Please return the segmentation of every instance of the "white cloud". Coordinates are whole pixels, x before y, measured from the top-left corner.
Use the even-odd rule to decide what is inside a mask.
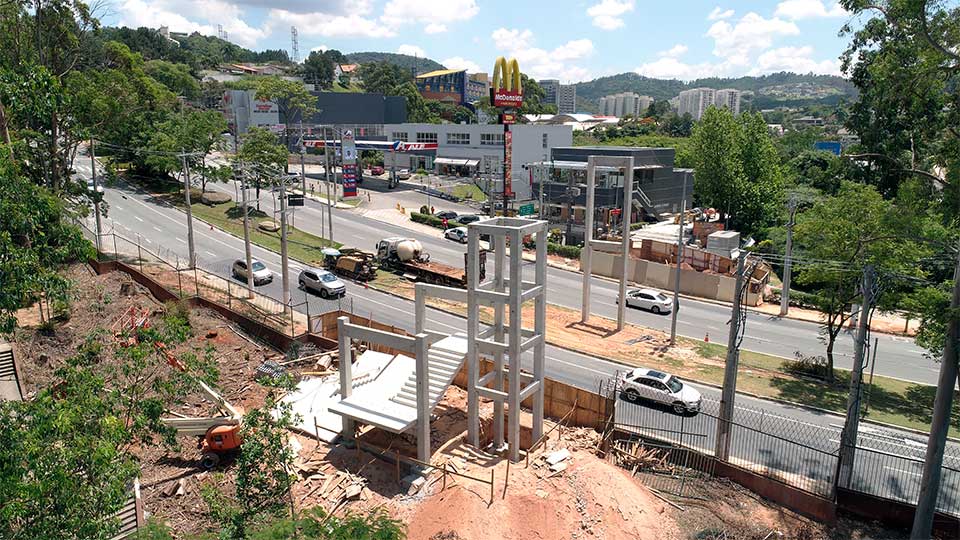
[[[707,32],[707,36],[714,39],[715,45],[713,53],[731,63],[742,65],[749,65],[751,54],[756,51],[769,49],[776,38],[801,34],[795,23],[776,18],[768,19],[752,12],[745,15],[734,25],[726,21],[716,21]]]
[[[585,67],[575,65],[576,61],[589,57],[594,51],[592,40],[586,39],[571,40],[551,50],[547,50],[533,46],[534,37],[530,30],[499,28],[492,33],[492,38],[497,48],[505,52],[506,56],[517,58],[523,72],[534,79],[555,78],[564,81],[580,81],[589,78],[590,72]]]
[[[723,75],[726,69],[725,64],[712,64],[708,63],[696,64],[688,64],[672,57],[663,57],[653,62],[644,64],[636,68],[635,72],[646,77],[665,79],[677,79],[687,81],[700,78]]]
[[[613,30],[624,26],[623,15],[634,10],[634,0],[601,0],[600,3],[590,6],[585,13],[593,19],[593,25],[604,30]]]
[[[483,72],[483,70],[477,63],[461,57],[453,57],[442,60],[440,63],[449,69],[466,69],[470,73],[474,73]]]
[[[841,64],[838,59],[817,61],[812,58],[814,51],[810,45],[800,47],[784,47],[770,50],[763,53],[757,58],[754,69],[748,73],[752,75],[758,75],[783,71],[790,71],[798,73],[810,73],[836,75],[841,75]]]
[[[398,54],[402,54],[412,56],[425,57],[427,56],[424,50],[420,47],[413,45],[405,44],[401,44],[396,51]]]
[[[732,17],[735,13],[733,9],[723,10],[721,7],[717,6],[709,13],[707,18],[712,21],[726,19]]]
[[[777,5],[774,15],[778,17],[785,17],[794,20],[813,18],[843,17],[849,14],[839,3],[835,3],[829,8],[824,4],[822,0],[785,0]]]
[[[677,44],[670,49],[658,52],[658,56],[662,57],[671,58],[675,58],[679,57],[683,55],[688,51],[688,47],[682,44]]]
[[[330,49],[330,47],[324,44],[317,46],[310,49],[311,52],[325,52]]]
[[[119,25],[135,28],[143,26],[153,28],[161,26],[168,26],[172,32],[197,33],[210,36],[217,36],[217,24],[221,24],[227,33],[230,41],[246,47],[254,47],[258,41],[268,36],[272,32],[269,22],[261,28],[250,27],[242,18],[245,12],[234,4],[218,0],[200,0],[196,2],[189,2],[177,0],[126,0],[117,7],[119,18]],[[186,18],[185,14],[196,15],[196,19]]]
[[[268,15],[268,21],[274,24],[280,23],[284,26],[298,26],[299,35],[331,37],[337,38],[356,37],[376,38],[391,37],[396,36],[396,30],[371,19],[356,14],[344,15],[335,15],[319,12],[314,12],[303,14],[295,13],[280,9],[271,9]]]
[[[386,24],[395,27],[406,23],[421,22],[443,25],[445,23],[468,20],[474,17],[480,10],[475,0],[390,0],[386,3],[381,20]]]
[[[447,32],[447,27],[445,24],[433,23],[428,23],[424,29],[424,32],[428,34],[434,34]]]

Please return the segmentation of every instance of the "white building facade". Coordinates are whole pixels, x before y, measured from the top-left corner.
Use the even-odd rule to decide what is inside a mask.
[[[715,104],[716,94],[716,90],[709,88],[696,88],[683,91],[679,94],[678,107],[678,114],[682,116],[689,113],[695,121],[699,121],[702,117],[705,111],[711,106]]]
[[[576,113],[576,87],[573,85],[560,85],[558,90],[557,99],[557,109],[559,114],[571,114]]]
[[[716,107],[725,107],[732,111],[734,115],[739,115],[740,113],[741,91],[734,89],[722,89],[716,91],[715,100]]]
[[[630,115],[637,117],[641,116],[649,107],[653,103],[653,98],[649,96],[641,96],[635,93],[629,92],[615,94],[606,96],[600,99],[600,114],[606,116],[614,116],[620,118]]]
[[[408,169],[414,171],[421,169],[438,174],[474,177],[489,181],[491,189],[499,191],[501,185],[504,147],[504,133],[502,124],[430,124],[406,123],[384,125],[383,132],[387,140],[408,142],[437,143],[438,147],[435,156],[418,154],[385,152],[384,161],[386,168]],[[550,156],[552,147],[572,146],[572,127],[565,125],[511,125],[512,139],[512,162],[511,173],[512,187],[518,201],[531,199],[530,174],[523,166],[530,163],[542,161]]]

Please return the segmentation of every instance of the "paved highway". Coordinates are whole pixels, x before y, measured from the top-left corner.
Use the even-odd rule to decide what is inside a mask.
[[[777,471],[788,481],[821,493],[834,471],[842,416],[739,395],[737,411],[731,458],[745,465]],[[919,482],[919,468],[914,460],[921,459],[926,439],[907,432],[865,425],[859,444],[876,452],[860,452],[854,477],[855,486],[883,496],[908,500],[916,496]],[[187,257],[185,213],[161,204],[147,194],[122,185],[104,190],[111,216],[104,225],[131,239],[139,235],[147,247]],[[633,405],[618,399],[618,422],[636,426],[636,430],[670,440],[685,432],[684,442],[709,451],[714,447],[715,420],[707,413],[686,419],[645,405]],[[593,392],[625,367],[608,360],[547,346],[546,376]],[[355,312],[413,331],[413,307],[410,301],[348,283],[347,300]],[[194,229],[200,267],[230,279],[230,265],[243,251],[243,241],[222,231],[200,225]],[[369,225],[350,211],[334,210],[336,240],[368,247],[378,238],[389,234],[411,235],[407,229],[378,222]],[[465,331],[465,321],[457,316],[429,309],[427,329],[448,332]],[[960,479],[960,473],[948,469],[941,496],[944,508],[955,508]],[[569,287],[577,292],[579,283],[574,273],[553,270],[548,277],[551,292]],[[295,289],[294,300],[307,300],[311,314],[336,309],[337,300],[325,300]],[[449,257],[462,257],[462,246],[426,237],[430,248]],[[720,397],[716,388],[694,385],[704,394],[706,412],[715,411]],[[281,267],[278,254],[253,246],[253,254],[276,271]],[[281,287],[279,276],[272,283],[257,288],[261,292],[280,299]],[[309,202],[298,220],[300,227],[309,221],[300,219],[320,210]],[[295,284],[300,265],[291,263],[291,283]],[[960,471],[960,462],[951,457],[946,464]],[[643,323],[643,315],[631,312],[632,321]],[[960,451],[951,445],[950,455],[960,455]],[[524,367],[531,368],[530,358],[524,358]],[[90,171],[78,166],[81,175]],[[807,324],[808,333],[815,326]]]

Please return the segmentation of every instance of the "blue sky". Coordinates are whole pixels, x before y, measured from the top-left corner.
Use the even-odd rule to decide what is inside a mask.
[[[569,83],[629,71],[655,77],[689,80],[697,77],[755,75],[780,71],[839,74],[839,56],[848,40],[836,34],[851,18],[832,0],[729,1],[553,0],[177,0],[115,0],[101,16],[106,24],[157,27],[165,24],[173,31],[215,34],[220,24],[233,42],[253,49],[290,48],[290,26],[297,26],[301,57],[313,49],[335,48],[343,52],[382,51],[424,55],[451,67],[490,71],[497,55],[515,56],[523,71],[537,78],[557,78]]]

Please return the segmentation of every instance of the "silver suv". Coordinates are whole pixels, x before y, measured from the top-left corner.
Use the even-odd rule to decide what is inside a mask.
[[[298,279],[300,287],[306,290],[313,291],[320,295],[323,298],[337,297],[345,295],[346,289],[344,282],[340,280],[336,275],[326,270],[313,268],[305,268],[299,275]]]
[[[259,285],[273,281],[273,273],[268,269],[264,263],[256,259],[252,259],[251,262],[254,285]],[[236,259],[232,266],[232,273],[235,278],[246,281],[248,277],[246,262],[241,259]]]

